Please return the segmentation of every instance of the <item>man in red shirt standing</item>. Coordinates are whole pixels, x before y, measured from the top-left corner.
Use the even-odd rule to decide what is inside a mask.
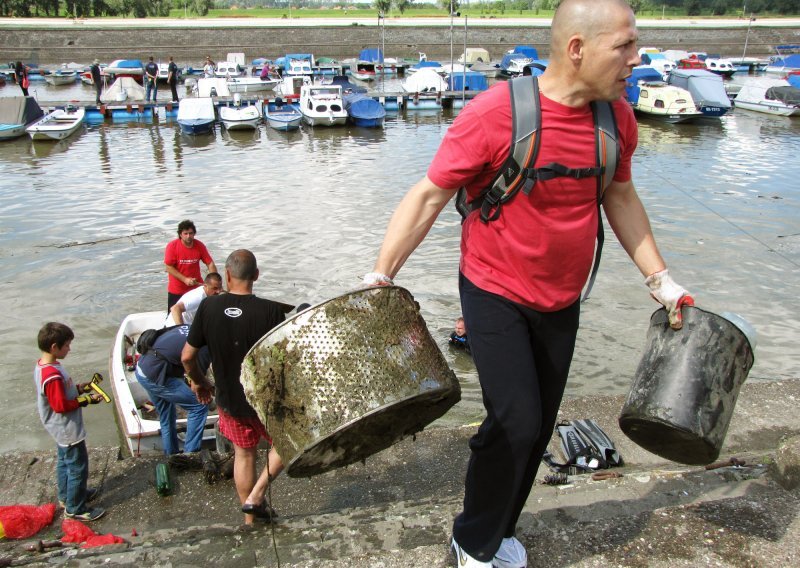
[[[487,415],[470,444],[471,455],[466,475],[463,511],[455,518],[451,546],[460,568],[526,568],[527,552],[514,533],[555,424],[572,360],[579,320],[581,290],[590,272],[598,226],[598,179],[594,176],[543,176],[535,180],[529,193],[520,192],[504,204],[496,219],[484,221],[475,210],[463,222],[459,282],[462,309]],[[634,13],[624,0],[563,0],[555,13],[551,29],[551,50],[548,68],[538,80],[541,121],[535,170],[558,166],[557,170],[577,172],[596,165],[597,153],[591,101],[612,102],[620,148],[620,161],[604,194],[603,209],[619,241],[641,273],[654,299],[666,306],[672,327],[681,328],[681,306],[692,300],[670,277],[631,177],[631,159],[639,137],[631,108],[623,99],[625,80],[639,61]],[[369,285],[389,285],[408,257],[423,240],[441,211],[462,186],[472,202],[478,198],[507,159],[511,142],[512,112],[508,83],[500,83],[473,99],[450,126],[425,176],[403,197],[390,222],[375,266],[363,281]]]
[[[168,274],[168,304],[167,311],[169,312],[174,304],[187,292],[201,285],[203,281],[199,264],[201,260],[206,265],[209,272],[217,272],[216,266],[205,245],[195,238],[196,228],[192,220],[184,220],[178,226],[177,232],[178,237],[166,245],[164,261],[165,269]]]

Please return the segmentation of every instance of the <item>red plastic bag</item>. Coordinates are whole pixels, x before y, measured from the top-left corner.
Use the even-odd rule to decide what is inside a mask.
[[[84,543],[80,548],[89,548],[125,542],[123,538],[110,533],[103,535],[99,535],[86,525],[80,521],[73,519],[64,519],[62,522],[62,531],[65,535],[61,538],[62,543]]]
[[[51,503],[39,506],[31,505],[20,505],[0,506],[0,538],[21,539],[31,537],[53,521],[56,505]]]

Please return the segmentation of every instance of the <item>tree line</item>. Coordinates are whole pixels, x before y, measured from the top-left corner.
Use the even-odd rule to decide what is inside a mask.
[[[0,0],[0,16],[31,17],[59,17],[74,18],[97,17],[168,17],[171,10],[185,11],[194,16],[205,16],[212,8],[225,9],[235,7],[277,7],[316,8],[333,5],[348,6],[348,1],[301,0],[56,0]],[[671,15],[702,16],[748,16],[768,13],[784,15],[800,14],[800,0],[628,0],[635,12],[652,14],[668,10]],[[373,0],[372,6],[376,11],[388,14],[397,12],[403,14],[416,8],[437,6],[446,13],[459,11],[462,7],[483,12],[534,14],[555,10],[561,0],[415,0],[382,0]]]

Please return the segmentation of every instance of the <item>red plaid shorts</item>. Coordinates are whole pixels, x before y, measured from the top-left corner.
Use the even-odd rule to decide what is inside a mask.
[[[266,431],[265,427],[261,422],[258,417],[234,417],[227,414],[222,409],[218,407],[219,423],[220,432],[236,446],[246,449],[256,447],[262,438],[265,438],[271,445],[272,441]]]

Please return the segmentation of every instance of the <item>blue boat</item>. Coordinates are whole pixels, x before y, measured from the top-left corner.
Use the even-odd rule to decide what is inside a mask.
[[[215,119],[215,109],[213,101],[211,97],[197,97],[180,99],[177,120],[182,132],[186,134],[193,135],[206,134],[212,132]]]
[[[13,97],[4,97],[0,98],[0,140],[11,139],[24,135],[28,126],[37,121],[44,116],[44,113],[36,101],[34,97],[15,96]]]
[[[302,119],[302,114],[297,103],[290,103],[285,101],[279,97],[271,101],[268,101],[264,107],[264,117],[268,125],[275,130],[286,131],[297,130],[300,126]]]
[[[387,112],[381,103],[362,93],[349,93],[343,95],[344,106],[350,120],[354,125],[359,127],[376,128],[382,127]]]

